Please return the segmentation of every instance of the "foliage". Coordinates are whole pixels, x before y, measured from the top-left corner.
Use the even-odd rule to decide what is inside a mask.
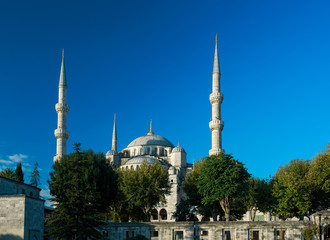
[[[221,211],[221,208],[217,200],[211,203],[203,203],[202,201],[203,197],[200,192],[199,194],[197,183],[198,183],[198,179],[202,171],[204,162],[203,158],[199,161],[194,162],[194,165],[193,170],[188,173],[183,184],[183,189],[186,194],[187,195],[189,204],[196,207],[198,211],[198,213],[202,215],[204,219],[209,219],[211,216],[215,222],[217,218]]]
[[[22,166],[21,162],[17,164],[14,174],[14,178],[16,181],[24,183],[24,176],[22,168]]]
[[[0,176],[1,176],[11,179],[15,179],[14,170],[11,168],[7,167],[7,168],[1,171],[0,172]]]
[[[255,215],[257,211],[258,210],[264,213],[268,212],[273,209],[274,201],[271,189],[271,184],[269,181],[251,176],[249,179],[249,189],[248,194],[247,194],[245,199],[245,203],[250,213],[250,220],[254,222]]]
[[[132,208],[137,207],[141,209],[147,221],[150,221],[151,211],[157,204],[165,202],[165,195],[169,194],[170,188],[168,174],[162,167],[159,163],[155,162],[154,164],[150,165],[146,163],[142,164],[139,169],[135,170],[127,170],[121,172],[120,185],[120,190],[124,195],[131,210]]]
[[[310,211],[312,213],[316,211],[318,207],[323,207],[321,208],[326,209],[330,207],[330,143],[325,150],[320,152],[316,157],[312,159],[308,173],[307,180],[310,185],[312,192],[312,205]]]
[[[71,154],[64,156],[60,160],[55,162],[53,166],[54,171],[49,173],[52,180],[48,181],[51,195],[55,196],[50,200],[54,201],[55,208],[54,217],[47,221],[51,235],[58,238],[77,239],[83,239],[87,237],[91,239],[100,239],[101,235],[97,229],[102,225],[101,220],[100,213],[105,212],[114,198],[117,192],[116,185],[117,180],[115,172],[112,169],[106,162],[103,154],[96,154],[91,150],[80,152],[80,144],[75,144],[75,152]]]
[[[309,240],[313,238],[313,237],[318,235],[318,225],[315,223],[308,222],[306,226],[302,229],[302,234],[304,238],[304,239]]]
[[[176,221],[198,221],[198,220],[195,214],[196,213],[196,209],[192,206],[190,205],[188,200],[181,200],[180,203],[176,204],[176,210],[173,215],[175,217]]]
[[[37,162],[36,162],[34,166],[34,170],[31,172],[31,176],[30,183],[32,186],[38,187],[40,184],[40,177],[38,168],[39,166]]]
[[[297,160],[291,160],[288,164],[283,166],[279,168],[274,177],[273,196],[277,199],[278,205],[276,211],[278,215],[282,218],[294,217],[298,217],[306,215],[311,205],[311,199],[312,193],[307,180],[307,176],[310,163],[309,161],[301,160],[295,159]]]
[[[202,203],[208,204],[217,201],[219,202],[225,214],[226,221],[230,221],[230,212],[233,199],[238,199],[246,194],[248,190],[248,179],[250,175],[245,168],[243,164],[236,160],[231,155],[223,153],[219,153],[221,154],[206,157],[203,165],[202,170],[197,182],[198,191],[203,197]]]

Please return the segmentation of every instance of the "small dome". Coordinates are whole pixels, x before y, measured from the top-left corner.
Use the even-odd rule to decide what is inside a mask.
[[[143,164],[145,162],[148,164],[153,164],[154,162],[158,162],[162,164],[164,164],[161,161],[154,158],[141,156],[136,156],[138,157],[135,157],[127,161],[124,165],[141,164]]]
[[[106,156],[113,155],[117,155],[117,152],[114,150],[109,150],[106,154]]]
[[[174,146],[170,141],[163,137],[158,135],[147,135],[137,138],[131,142],[128,146],[129,147],[137,146],[154,145],[162,146],[171,147],[173,148]]]
[[[182,147],[178,146],[176,147],[172,150],[172,154],[174,152],[184,152],[185,154],[185,151]]]

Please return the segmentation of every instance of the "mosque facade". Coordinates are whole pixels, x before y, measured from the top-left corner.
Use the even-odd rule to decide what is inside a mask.
[[[151,211],[151,221],[175,221],[173,215],[176,209],[176,204],[180,203],[181,199],[186,198],[182,187],[182,183],[187,173],[192,169],[193,165],[187,162],[187,153],[180,145],[174,146],[169,140],[164,137],[154,133],[152,127],[152,120],[150,124],[150,131],[145,135],[137,138],[127,145],[127,147],[119,151],[117,149],[117,138],[116,117],[114,121],[112,140],[112,148],[106,154],[106,159],[114,168],[118,168],[122,170],[138,169],[143,163],[152,164],[157,162],[163,166],[164,170],[168,172],[171,186],[170,194],[166,196],[166,204],[158,206]],[[208,155],[214,155],[224,151],[222,148],[222,139],[221,134],[224,124],[221,118],[221,104],[223,99],[223,95],[220,91],[220,76],[221,78],[217,45],[217,39],[216,39],[212,80],[212,92],[209,97],[212,108],[212,118],[209,125],[212,135],[212,145]],[[66,128],[66,121],[69,108],[66,101],[67,91],[67,83],[65,74],[64,57],[63,52],[59,86],[59,100],[55,107],[58,115],[58,123],[55,132],[55,136],[57,140],[57,146],[56,155],[54,161],[59,160],[62,156],[66,154],[66,142],[69,136],[69,132]]]

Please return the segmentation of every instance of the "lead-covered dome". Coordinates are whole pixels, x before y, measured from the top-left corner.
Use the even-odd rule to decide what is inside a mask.
[[[140,146],[151,145],[155,145],[162,146],[171,147],[173,148],[174,146],[170,141],[163,137],[158,135],[146,135],[135,139],[127,146],[129,147]]]
[[[162,164],[163,164],[163,162],[157,159],[149,157],[141,156],[137,156],[139,157],[135,157],[127,161],[124,165],[141,164],[143,164],[145,162],[148,164],[153,164],[154,162],[158,162]]]

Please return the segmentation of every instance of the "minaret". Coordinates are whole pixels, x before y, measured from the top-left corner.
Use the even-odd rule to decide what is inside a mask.
[[[117,151],[117,137],[116,122],[116,115],[114,115],[114,122],[113,129],[112,144],[112,151],[113,149],[116,153]]]
[[[56,111],[58,115],[58,121],[57,128],[54,133],[57,140],[56,156],[54,157],[54,161],[58,160],[65,155],[66,155],[66,143],[69,136],[69,132],[66,128],[66,124],[67,114],[69,110],[69,107],[66,102],[67,102],[67,86],[65,70],[64,59],[64,50],[63,48],[62,54],[61,73],[60,71],[59,86],[58,102],[55,106]]]
[[[214,58],[214,62],[212,78],[213,81],[212,92],[209,97],[210,101],[212,105],[212,119],[209,124],[210,129],[212,133],[212,149],[209,150],[209,155],[215,155],[219,153],[224,151],[222,148],[222,130],[224,126],[224,122],[221,119],[221,104],[223,100],[223,95],[220,91],[220,79],[221,75],[220,70],[218,53],[217,44],[217,34],[216,36],[215,53]]]

